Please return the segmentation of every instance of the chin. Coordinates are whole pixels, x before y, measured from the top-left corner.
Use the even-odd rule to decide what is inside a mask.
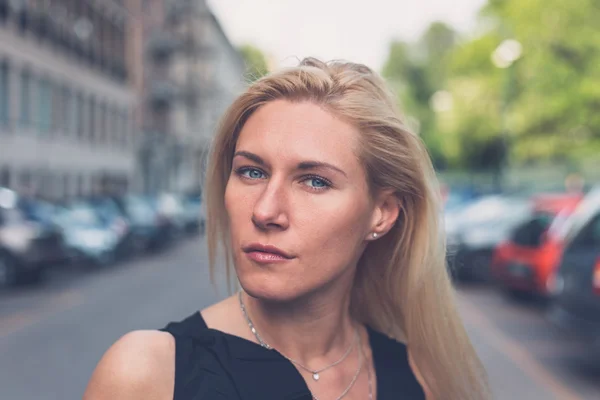
[[[243,290],[251,297],[270,302],[287,302],[295,300],[310,291],[310,288],[303,288],[294,283],[299,279],[291,279],[287,274],[261,269],[260,267],[248,266],[244,266],[245,268],[238,269],[237,273],[240,284]]]

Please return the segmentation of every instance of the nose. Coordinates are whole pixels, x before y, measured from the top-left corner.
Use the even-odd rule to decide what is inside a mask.
[[[262,231],[279,230],[286,230],[289,226],[289,222],[287,210],[287,195],[282,184],[271,180],[265,187],[253,208],[252,221],[255,226]]]

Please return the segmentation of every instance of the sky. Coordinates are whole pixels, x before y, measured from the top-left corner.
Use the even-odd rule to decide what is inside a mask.
[[[253,44],[265,52],[274,66],[294,65],[299,57],[314,56],[326,60],[341,58],[365,64],[379,71],[386,60],[389,42],[395,38],[410,41],[417,39],[430,23],[437,20],[448,22],[458,30],[466,32],[474,27],[475,15],[486,0],[208,0],[209,5],[219,20],[230,39],[237,45],[245,43]]]

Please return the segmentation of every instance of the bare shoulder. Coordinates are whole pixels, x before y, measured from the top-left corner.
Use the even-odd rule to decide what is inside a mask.
[[[175,340],[169,333],[148,330],[131,332],[123,336],[108,349],[98,364],[91,378],[83,398],[85,400],[113,400],[128,399],[161,400],[173,398],[175,365]]]
[[[427,400],[434,400],[430,390],[427,386],[426,381],[423,375],[422,371],[419,370],[409,349],[407,349],[409,363],[415,377],[421,386],[425,394]]]

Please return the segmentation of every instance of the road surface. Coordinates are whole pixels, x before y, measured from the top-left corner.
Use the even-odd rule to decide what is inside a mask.
[[[71,268],[64,268],[53,272],[42,286],[18,288],[0,293],[0,396],[2,400],[76,399],[81,397],[94,366],[111,343],[130,330],[161,328],[169,321],[181,319],[224,296],[226,292],[223,286],[218,294],[211,286],[206,265],[205,247],[201,239],[191,239],[162,254],[143,258],[99,271],[82,271]],[[542,306],[535,304],[521,305],[507,299],[490,288],[474,286],[459,288],[458,297],[461,311],[471,337],[487,369],[496,398],[500,400],[600,399],[600,368],[589,360],[584,348],[555,329],[544,320]]]

